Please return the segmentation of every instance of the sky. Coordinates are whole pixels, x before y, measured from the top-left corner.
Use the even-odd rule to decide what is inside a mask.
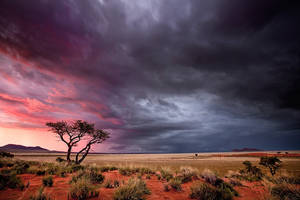
[[[233,149],[246,147],[267,150],[287,150],[300,149],[300,26],[299,1],[235,0],[228,1],[218,0],[137,0],[86,0],[82,1],[66,0],[40,0],[34,1],[0,0],[0,146],[10,143],[32,146],[41,146],[49,149],[66,150],[65,145],[48,130],[44,123],[51,121],[82,119],[95,124],[97,128],[106,130],[112,134],[110,139],[94,147],[94,152],[126,152],[149,153],[229,151]]]

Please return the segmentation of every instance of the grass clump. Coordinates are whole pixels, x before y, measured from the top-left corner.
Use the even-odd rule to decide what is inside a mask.
[[[146,185],[144,181],[140,179],[129,179],[128,183],[127,184],[120,187],[115,191],[114,196],[114,200],[141,200],[146,199],[143,197],[147,194],[150,194],[150,192]]]
[[[199,182],[199,181],[194,183],[191,187],[191,191],[190,196],[192,199],[196,199],[203,200],[201,199],[214,200],[232,200],[234,196],[238,196],[238,194],[229,183],[224,182],[221,178],[217,178],[214,183],[214,185],[206,183]]]
[[[44,187],[40,187],[36,195],[30,197],[30,200],[51,200],[51,198],[46,196],[44,193]]]
[[[204,169],[202,173],[201,172],[201,176],[204,180],[205,179],[206,182],[211,184],[215,184],[215,183],[217,179],[217,177],[215,173],[208,169]]]
[[[76,181],[77,182],[72,182],[70,189],[69,195],[68,195],[71,199],[78,200],[85,200],[90,198],[97,197],[99,196],[99,192],[95,190],[95,188],[87,177],[81,177],[81,178]]]
[[[192,169],[194,168],[188,167],[182,167],[180,170],[179,175],[176,177],[180,177],[180,178],[182,182],[182,183],[186,183],[192,181],[193,177],[196,177],[197,179],[197,170]]]
[[[176,177],[172,179],[171,179],[169,183],[171,187],[177,191],[181,191],[182,190],[181,183],[182,185],[182,180],[180,178]]]
[[[272,187],[271,191],[271,195],[277,199],[282,200],[299,200],[300,198],[300,188],[296,185],[284,183],[285,184],[278,184]]]
[[[126,168],[119,168],[119,172],[120,174],[125,176],[129,176],[136,172],[137,171],[128,167],[124,167]]]
[[[70,183],[71,181],[71,183],[76,182],[83,177],[87,179],[92,183],[95,184],[99,184],[103,183],[103,182],[105,178],[101,173],[98,173],[94,170],[86,171],[88,170],[82,170],[77,173],[77,174],[72,176]]]
[[[171,180],[173,177],[172,173],[168,170],[164,169],[162,169],[160,170],[161,178],[167,181]]]
[[[48,187],[52,187],[53,183],[53,177],[51,176],[47,176],[42,179],[43,185],[47,187],[48,185]]]
[[[20,178],[21,177],[17,177],[15,173],[10,173],[12,174],[0,174],[0,190],[2,190],[6,188],[11,188],[13,189],[18,188],[22,190],[23,190],[25,186],[24,185],[24,184]]]

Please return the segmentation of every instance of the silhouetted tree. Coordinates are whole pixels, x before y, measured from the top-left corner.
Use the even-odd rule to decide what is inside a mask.
[[[98,143],[102,143],[104,141],[109,138],[109,133],[103,130],[99,129],[95,129],[94,124],[91,124],[85,121],[79,120],[74,121],[69,123],[65,121],[53,122],[49,122],[45,124],[50,128],[49,132],[50,131],[56,134],[60,139],[62,141],[67,145],[68,149],[66,158],[69,163],[73,160],[71,160],[71,155],[72,149],[73,147],[78,145],[79,142],[83,140],[86,141],[86,145],[79,151],[76,153],[75,162],[76,164],[80,164],[85,158],[89,152],[91,148],[91,146]]]
[[[275,157],[270,157],[264,156],[266,157],[261,157],[260,160],[259,164],[265,167],[269,168],[271,175],[274,176],[278,168],[279,169],[281,166],[281,162],[278,158],[274,156]]]

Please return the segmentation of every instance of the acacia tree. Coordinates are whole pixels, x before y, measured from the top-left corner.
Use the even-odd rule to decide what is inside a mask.
[[[78,145],[79,142],[84,140],[86,143],[84,147],[76,153],[75,162],[76,164],[80,164],[85,158],[94,144],[101,143],[109,138],[109,133],[103,130],[99,129],[95,129],[94,124],[91,124],[85,121],[77,120],[69,123],[65,121],[51,122],[46,123],[47,126],[50,127],[50,131],[54,133],[58,136],[60,140],[64,142],[68,147],[66,159],[67,159],[68,163],[72,162],[71,157],[72,148]]]

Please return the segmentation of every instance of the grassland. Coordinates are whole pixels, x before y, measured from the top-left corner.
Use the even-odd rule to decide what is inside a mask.
[[[83,164],[89,164],[103,166],[130,167],[144,167],[151,168],[155,170],[161,167],[170,169],[174,171],[179,170],[180,167],[187,166],[195,168],[202,172],[205,169],[209,169],[221,176],[223,176],[230,170],[234,171],[243,168],[242,162],[246,160],[251,161],[254,165],[258,165],[259,157],[239,157],[237,153],[201,153],[196,157],[194,153],[184,153],[182,154],[89,154]],[[51,162],[55,162],[55,159],[59,156],[64,156],[64,154],[56,153],[45,154],[43,153],[15,153],[15,158],[23,160],[32,161]],[[300,176],[300,158],[281,158],[283,165],[279,172],[284,174],[287,173],[294,176]],[[233,155],[235,154],[238,156],[236,157],[215,156],[218,155]],[[291,152],[292,153],[299,153],[299,151]],[[271,154],[275,152],[267,152]]]

